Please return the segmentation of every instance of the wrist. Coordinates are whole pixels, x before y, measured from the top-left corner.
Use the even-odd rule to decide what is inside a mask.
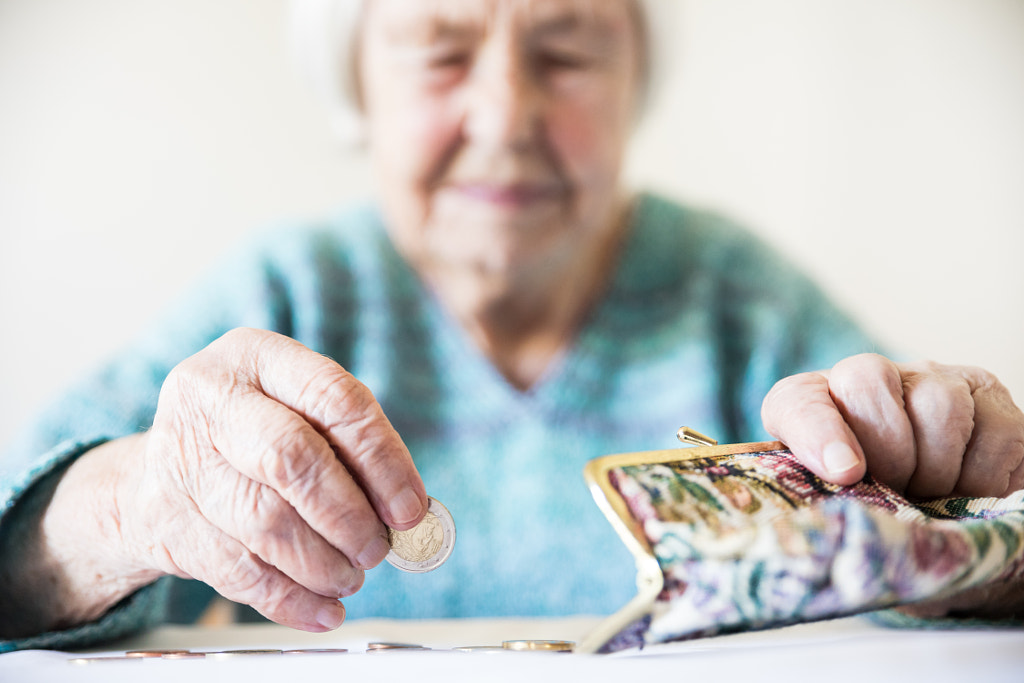
[[[140,449],[144,449],[146,436],[141,434],[109,442],[86,453],[69,468],[54,489],[52,497],[40,519],[34,556],[39,578],[48,587],[53,619],[58,626],[95,620],[123,598],[158,578],[162,572],[146,564],[144,555],[129,541],[136,511],[131,503],[136,483]]]

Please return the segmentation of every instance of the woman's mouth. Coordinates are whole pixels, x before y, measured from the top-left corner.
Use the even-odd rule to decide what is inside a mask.
[[[522,208],[540,202],[552,201],[561,198],[564,193],[564,189],[560,184],[552,183],[502,183],[468,182],[454,184],[453,188],[463,196],[470,199],[497,207],[512,208]]]

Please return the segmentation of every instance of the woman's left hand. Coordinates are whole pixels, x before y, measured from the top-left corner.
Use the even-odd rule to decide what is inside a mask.
[[[797,459],[823,479],[841,485],[857,483],[867,473],[911,498],[932,498],[950,495],[979,496],[1004,496],[1024,487],[1024,414],[1014,403],[1008,390],[991,374],[979,368],[943,365],[930,362],[896,363],[873,353],[846,358],[827,371],[800,374],[779,381],[768,394],[762,406],[762,420],[767,431],[787,445]]]

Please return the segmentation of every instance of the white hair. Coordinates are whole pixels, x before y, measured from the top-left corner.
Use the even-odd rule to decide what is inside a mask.
[[[290,0],[289,38],[293,59],[300,72],[316,94],[328,107],[332,128],[339,139],[348,143],[359,141],[362,135],[362,117],[359,109],[358,86],[354,62],[357,26],[366,0]],[[644,82],[642,86],[643,107],[647,106],[661,84],[667,65],[670,61],[675,24],[672,18],[679,0],[636,0],[642,19],[646,45]]]

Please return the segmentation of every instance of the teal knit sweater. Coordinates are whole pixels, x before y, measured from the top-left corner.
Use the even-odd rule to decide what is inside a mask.
[[[390,245],[376,209],[362,206],[319,225],[281,229],[261,235],[216,268],[136,342],[55,404],[0,461],[0,532],[11,523],[16,501],[48,472],[55,471],[95,443],[146,429],[151,423],[161,383],[173,366],[233,327],[271,328],[337,360],[372,390],[411,451],[429,493],[450,508],[459,531],[455,551],[444,567],[425,575],[404,574],[386,565],[368,572],[364,589],[345,601],[349,618],[604,614],[620,608],[635,592],[633,562],[591,499],[580,474],[586,460],[609,453],[676,447],[675,430],[684,423],[725,441],[765,439],[759,418],[760,402],[775,380],[798,371],[829,366],[846,355],[873,350],[872,342],[803,276],[746,232],[720,218],[644,194],[636,200],[630,234],[608,290],[571,347],[528,392],[515,389],[494,369]],[[192,619],[212,593],[202,585],[167,578],[131,597],[95,624],[0,645],[0,650],[27,647],[73,647],[162,621]]]

